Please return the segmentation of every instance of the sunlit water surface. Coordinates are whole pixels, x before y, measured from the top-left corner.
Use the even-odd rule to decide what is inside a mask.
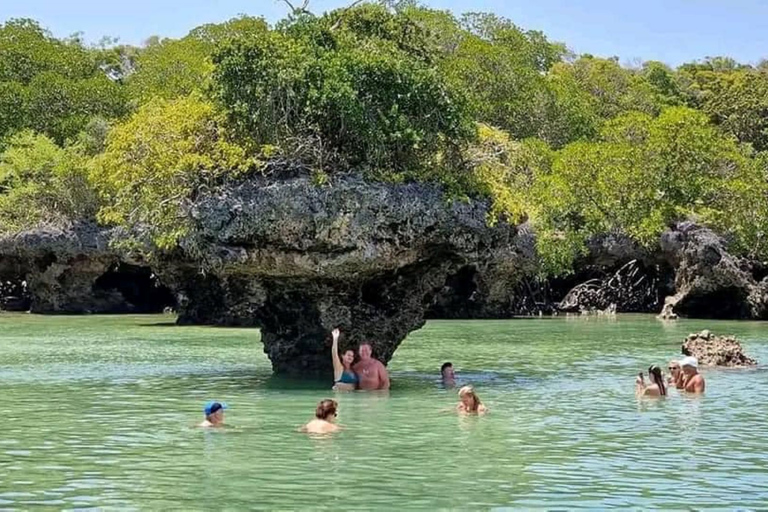
[[[768,362],[768,323],[681,321],[667,324],[645,316],[497,321],[434,321],[405,340],[390,365],[394,387],[389,396],[360,393],[334,394],[327,383],[299,382],[273,378],[256,330],[172,326],[168,316],[54,317],[2,314],[0,318],[0,382],[3,392],[0,441],[0,509],[48,505],[53,508],[188,509],[436,509],[567,508],[768,508],[768,372],[764,365],[753,370],[706,370],[707,394],[701,398],[673,394],[665,400],[636,400],[632,391],[635,374],[653,363],[663,365],[679,351],[680,341],[689,332],[704,328],[740,336],[749,355]],[[492,413],[484,418],[462,418],[446,411],[456,403],[455,390],[442,390],[436,377],[442,361],[455,363],[460,383],[473,383]],[[317,400],[336,396],[345,431],[329,438],[312,438],[295,432],[298,425],[311,418]],[[194,427],[205,401],[216,398],[228,402],[228,431],[206,431]]]

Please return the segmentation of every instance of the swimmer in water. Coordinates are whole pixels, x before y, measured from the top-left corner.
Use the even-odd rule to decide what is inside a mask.
[[[302,427],[301,426],[300,432],[312,434],[321,434],[332,433],[341,429],[335,422],[338,412],[338,404],[335,400],[325,399],[320,402],[317,407],[315,413],[315,418]]]
[[[487,413],[488,409],[484,406],[472,386],[463,386],[458,393],[461,401],[457,406],[457,411],[461,414],[474,414],[481,415]]]
[[[352,364],[354,363],[355,355],[353,350],[345,350],[340,359],[339,354],[338,344],[340,333],[339,329],[332,330],[332,359],[334,370],[334,384],[333,389],[339,391],[353,391],[357,388],[359,380],[356,374],[352,369]]]
[[[649,396],[658,397],[667,395],[667,388],[661,370],[658,366],[654,365],[648,368],[649,377],[652,383],[646,385],[641,371],[639,374],[636,381],[636,392],[637,396]]]
[[[213,401],[206,404],[204,410],[205,420],[198,426],[204,428],[216,428],[224,426],[224,412],[227,408],[225,404]]]
[[[679,361],[684,375],[683,380],[683,388],[686,392],[693,393],[704,393],[705,389],[705,382],[703,376],[698,371],[698,361],[696,357],[688,356]]]
[[[456,386],[455,375],[454,369],[452,363],[446,361],[441,367],[441,375],[443,386],[447,388],[451,388]]]
[[[670,387],[674,386],[678,389],[683,389],[683,374],[681,369],[680,362],[675,360],[669,362],[668,368],[670,372],[670,377],[666,380]]]

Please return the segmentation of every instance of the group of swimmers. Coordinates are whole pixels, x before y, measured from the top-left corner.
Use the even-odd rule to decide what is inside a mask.
[[[671,375],[665,380],[662,370],[656,365],[649,367],[648,371],[650,383],[646,384],[643,373],[640,372],[636,380],[636,394],[639,396],[666,396],[668,387],[674,386],[677,389],[685,392],[701,394],[705,391],[706,384],[704,378],[698,371],[698,359],[689,355],[678,361],[670,361],[668,368]]]
[[[334,384],[332,389],[336,391],[375,390],[388,390],[390,386],[389,375],[385,366],[378,360],[372,357],[372,346],[368,343],[361,343],[358,348],[359,361],[355,364],[355,352],[349,349],[340,354],[338,347],[340,332],[337,328],[332,333],[332,344],[331,355],[334,371]],[[668,367],[670,375],[666,380],[661,369],[655,365],[648,368],[650,383],[646,383],[643,372],[639,373],[636,380],[636,395],[642,396],[666,397],[668,386],[690,393],[703,393],[705,389],[705,380],[698,370],[698,359],[688,355],[679,361],[671,361]],[[332,399],[325,399],[320,401],[315,410],[315,417],[300,429],[301,433],[322,434],[336,432],[341,428],[336,422],[340,403]],[[480,399],[472,386],[466,385],[457,392],[460,400],[455,409],[460,414],[484,414],[489,411]],[[218,427],[223,425],[226,405],[219,402],[210,402],[204,407],[205,420],[200,427]],[[440,370],[443,387],[452,388],[456,386],[456,377],[452,363],[446,361]]]
[[[350,349],[339,354],[338,346],[340,331],[336,328],[332,333],[332,360],[334,371],[334,384],[332,389],[336,391],[373,390],[388,390],[390,386],[389,375],[385,366],[378,360],[372,357],[372,346],[368,343],[361,343],[358,348],[359,361],[355,364],[355,352]],[[325,399],[320,401],[315,410],[315,417],[300,429],[301,433],[322,434],[336,432],[341,428],[336,422],[340,403],[332,399]],[[458,391],[459,401],[455,409],[459,414],[480,415],[487,413],[488,409],[482,402],[472,386],[466,385]],[[204,408],[205,420],[198,426],[206,428],[223,426],[226,404],[219,402],[209,402]],[[455,375],[452,363],[446,361],[441,368],[442,384],[447,388],[456,387]]]

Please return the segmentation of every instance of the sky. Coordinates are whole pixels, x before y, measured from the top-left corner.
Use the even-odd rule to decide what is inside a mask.
[[[574,0],[425,0],[426,5],[459,13],[470,11],[489,11],[508,18],[523,28],[541,30],[552,40],[563,42],[576,53],[589,53],[603,57],[618,56],[624,64],[640,60],[658,60],[674,66],[704,57],[725,55],[746,63],[756,63],[768,55],[768,0]],[[223,21],[239,14],[262,16],[273,22],[286,14],[286,8],[280,0],[139,0],[121,1],[99,0],[0,0],[0,21],[21,17],[34,18],[60,38],[81,31],[88,42],[96,42],[103,36],[118,37],[121,43],[140,44],[150,36],[179,37],[200,24]],[[310,10],[316,13],[346,5],[352,0],[311,0]]]

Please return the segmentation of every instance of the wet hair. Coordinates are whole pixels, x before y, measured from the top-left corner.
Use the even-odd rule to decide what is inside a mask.
[[[445,362],[441,367],[440,371],[442,376],[443,373],[444,375],[445,370],[450,367],[454,367],[453,366],[451,362]]]
[[[316,409],[315,415],[318,419],[325,420],[330,416],[335,416],[337,411],[338,405],[336,401],[330,399],[326,399],[321,401],[318,405]]]
[[[474,390],[473,386],[468,385],[461,388],[458,393],[459,397],[462,398],[466,395],[469,395],[473,397],[473,404],[472,409],[467,412],[478,412],[479,407],[482,403]]]
[[[661,369],[655,365],[651,365],[648,369],[649,376],[653,382],[657,384],[661,395],[667,395],[667,391],[662,374]]]

